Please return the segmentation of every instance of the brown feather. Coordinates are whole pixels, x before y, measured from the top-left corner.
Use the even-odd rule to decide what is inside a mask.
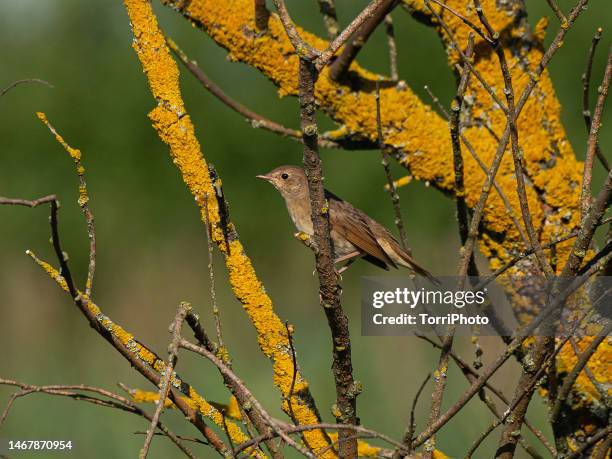
[[[330,222],[333,229],[348,240],[352,244],[367,255],[380,261],[380,262],[397,268],[397,266],[380,245],[369,224],[371,219],[364,213],[347,202],[339,198],[332,193],[326,190],[326,195],[329,204]],[[381,266],[377,263],[373,263],[379,266]]]

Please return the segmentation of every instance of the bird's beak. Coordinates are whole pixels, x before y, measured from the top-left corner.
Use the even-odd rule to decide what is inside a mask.
[[[262,179],[267,181],[270,182],[271,182],[271,177],[270,177],[266,175],[257,175],[256,178]]]

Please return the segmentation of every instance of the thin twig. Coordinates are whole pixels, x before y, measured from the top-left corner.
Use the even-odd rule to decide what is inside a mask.
[[[336,37],[340,29],[338,22],[335,4],[335,0],[317,0],[319,5],[320,13],[322,14],[324,23],[329,39],[332,40]]]
[[[453,351],[451,351],[450,355],[470,384],[472,384],[479,375],[477,371]],[[551,454],[551,456],[556,457],[557,453],[553,445],[549,443],[544,434],[526,419],[525,420],[525,424],[528,428],[540,441]],[[484,384],[483,388],[489,389],[495,396],[505,404],[509,405],[510,403],[507,397],[489,381]],[[427,336],[419,333],[415,335],[424,340],[435,347],[441,349],[442,345],[436,342]],[[525,449],[533,449],[524,444]],[[498,417],[497,412],[492,412]],[[487,398],[481,395],[481,399]]]
[[[594,233],[608,206],[612,195],[612,171],[610,171],[607,176],[602,188],[593,204],[581,224],[580,230],[566,263],[560,276],[561,278],[573,276],[578,272],[590,246]]]
[[[201,83],[203,87],[224,104],[244,117],[253,128],[261,128],[280,135],[284,137],[289,137],[301,141],[302,137],[302,133],[298,130],[288,128],[253,111],[244,105],[227,95],[217,84],[213,82],[199,66],[196,61],[190,59],[176,43],[171,38],[167,38],[167,43],[169,48],[179,60],[192,74]],[[341,144],[325,139],[319,139],[320,147],[327,148],[342,148]]]
[[[38,206],[44,204],[50,203],[57,200],[56,194],[46,196],[33,200],[28,200],[16,198],[12,198],[0,197],[0,205],[10,205],[23,206],[33,208]]]
[[[502,416],[498,416],[494,421],[479,437],[472,445],[464,457],[471,458],[473,454],[481,443],[485,440],[487,436],[499,426],[506,423],[507,420],[512,419],[508,422],[507,431],[511,428],[510,435],[502,436],[496,457],[512,457],[514,452],[513,446],[509,445],[507,441],[508,436],[512,438],[513,445],[519,440],[521,424],[524,423],[526,409],[538,383],[546,370],[554,362],[557,355],[562,349],[576,329],[582,320],[576,321],[573,328],[566,338],[559,343],[550,355],[546,356],[546,347],[549,345],[543,341],[552,340],[552,337],[538,337],[540,341],[536,341],[533,352],[531,353],[534,357],[532,368],[523,374],[516,387],[516,394],[513,400],[504,412]],[[589,315],[590,311],[584,315]]]
[[[299,57],[311,61],[320,56],[320,52],[307,43],[300,35],[288,11],[284,0],[272,0],[275,6],[282,24],[289,39]]]
[[[199,346],[207,350],[212,355],[218,356],[218,349],[215,343],[209,338],[196,313],[191,309],[187,312],[186,321],[193,331]],[[229,377],[219,370],[223,378],[224,383],[238,402],[241,409],[250,404],[250,394],[244,390],[244,385],[237,384],[235,379]],[[252,423],[260,434],[268,434],[271,430],[266,421],[257,410],[243,410],[246,414],[245,418],[252,422]],[[265,443],[273,459],[282,459],[282,455],[276,446],[273,441],[265,440]],[[223,361],[224,365],[231,370],[229,362]],[[253,450],[258,449],[255,446]],[[216,358],[221,361],[219,357]]]
[[[587,131],[587,133],[590,133],[591,128],[590,95],[590,83],[594,58],[597,46],[602,38],[603,30],[600,26],[593,37],[589,51],[585,71],[582,75],[583,91],[583,115]],[[599,160],[606,170],[606,171],[610,171],[610,165],[600,149],[599,143],[597,143],[595,152]]]
[[[154,433],[159,421],[170,387],[170,381],[173,375],[173,372],[177,362],[178,356],[179,342],[181,338],[181,329],[190,305],[186,303],[181,303],[178,308],[173,322],[171,326],[172,338],[168,350],[168,362],[164,370],[164,374],[159,385],[159,394],[154,413],[146,435],[143,447],[140,451],[139,455],[139,459],[146,459],[148,452]]]
[[[454,15],[471,28],[483,39],[489,44],[493,44],[491,38],[484,33],[478,26],[457,11],[450,7],[444,3],[438,0],[431,0],[431,1],[450,12],[450,13]]]
[[[582,445],[569,455],[567,459],[577,459],[585,457],[584,454],[589,448],[598,442],[612,433],[612,426],[607,426],[599,431],[593,435],[588,437],[587,439]]]
[[[391,81],[396,82],[399,80],[398,66],[397,59],[398,59],[397,52],[397,47],[392,17],[390,13],[386,15],[384,20],[385,24],[385,31],[387,38],[387,42],[389,53],[389,57],[390,75]]]
[[[44,80],[36,78],[30,78],[28,79],[23,79],[15,81],[0,91],[0,98],[14,88],[22,84],[32,83],[36,83],[44,85],[50,88],[55,88],[52,84]]]
[[[27,395],[33,393],[44,393],[50,395],[65,396],[73,399],[95,404],[100,406],[104,406],[118,409],[138,415],[150,421],[152,420],[152,416],[145,411],[141,409],[130,400],[122,396],[100,388],[84,385],[57,385],[35,386],[12,380],[0,378],[0,385],[6,385],[15,386],[21,388],[21,396]],[[163,434],[169,438],[188,458],[195,459],[195,457],[189,449],[180,442],[181,438],[170,430],[162,423],[158,421],[157,426]],[[111,399],[110,401],[89,396],[75,391],[82,391],[95,393]],[[8,413],[9,405],[0,419],[0,426]],[[11,398],[10,405],[15,399]]]
[[[448,36],[451,46],[459,55],[462,61],[476,77],[484,88],[495,102],[506,115],[508,113],[508,109],[506,106],[497,95],[495,91],[487,82],[482,75],[471,63],[462,50],[451,29],[448,25],[442,18],[439,13],[434,10],[430,3],[430,0],[424,0],[425,4],[445,31]]]
[[[459,130],[460,114],[463,103],[463,96],[469,80],[468,62],[471,58],[474,46],[473,34],[469,34],[468,46],[465,56],[466,62],[462,71],[454,103],[451,107],[452,111],[450,122],[450,131],[453,155],[457,212],[461,242],[463,247],[468,237],[468,223],[467,206],[464,199],[463,162],[459,137]],[[430,413],[427,425],[428,428],[435,422],[440,415],[444,393],[446,388],[448,365],[454,337],[455,327],[450,325],[443,339],[441,351],[436,371],[434,373],[434,388],[432,392]],[[479,276],[473,255],[469,260],[467,274],[471,276]],[[429,459],[433,458],[433,444],[435,440],[433,436],[428,440],[429,444],[425,449],[424,458]],[[459,282],[459,288],[462,289],[465,277],[462,272]],[[412,437],[408,440],[412,442]]]
[[[612,77],[612,46],[609,52],[603,80],[598,90],[599,94],[596,104],[587,142],[587,151],[584,165],[583,180],[581,192],[581,220],[584,221],[587,212],[590,206],[591,196],[591,186],[592,172],[594,161],[594,157],[597,149],[599,132],[605,104],[607,98],[610,81]]]
[[[463,157],[461,150],[460,132],[461,132],[460,122],[461,112],[463,107],[464,95],[468,85],[470,75],[467,65],[464,65],[461,74],[460,79],[455,97],[451,105],[450,128],[450,134],[453,153],[454,175],[454,187],[456,199],[457,219],[461,245],[463,247],[467,241],[469,233],[468,210],[465,198]],[[478,270],[472,253],[468,266],[468,275],[473,276],[478,276]],[[466,58],[471,59],[474,47],[474,38],[471,32],[468,38],[468,46],[466,52]]]
[[[321,429],[328,430],[335,430],[353,432],[357,434],[362,438],[375,438],[384,441],[406,453],[407,449],[403,444],[394,440],[386,435],[359,425],[323,423],[320,423],[318,424],[310,425],[286,426],[283,430],[284,434],[289,434]],[[274,432],[267,436],[260,436],[242,444],[237,447],[236,452],[238,453],[246,449],[255,444],[260,443],[267,438],[273,438],[280,435],[278,433]]]
[[[214,320],[218,346],[217,351],[222,351],[225,356],[224,348],[224,344],[222,330],[222,326],[220,318],[220,312],[217,304],[215,282],[213,259],[213,246],[212,233],[213,229],[209,221],[208,196],[205,196],[203,201],[204,211],[204,215],[207,237],[208,260],[208,264],[210,288],[210,296],[212,304],[212,309]],[[231,366],[230,362],[226,361],[227,364]]]
[[[591,370],[588,365],[584,367],[584,370],[591,383],[598,393],[602,400],[608,396],[607,391],[603,384],[598,381],[595,376]],[[574,337],[570,337],[570,342],[572,349],[574,353],[577,357],[581,352],[576,341]]]
[[[523,219],[531,245],[535,250],[535,255],[542,273],[547,277],[553,276],[554,274],[547,259],[545,258],[537,235],[534,228],[527,195],[523,170],[523,152],[519,144],[518,129],[516,123],[518,116],[515,105],[515,97],[512,78],[502,45],[499,33],[492,27],[482,9],[480,0],[474,0],[476,11],[480,21],[489,34],[493,42],[492,47],[497,55],[504,82],[504,93],[506,97],[508,109],[506,113],[510,131],[511,147],[514,164],[518,198]]]
[[[45,114],[38,111],[37,115],[59,142],[73,160],[79,183],[79,194],[78,203],[81,208],[86,220],[89,243],[89,259],[88,272],[85,290],[86,295],[90,298],[92,297],[93,284],[96,266],[96,233],[94,220],[94,216],[89,206],[89,198],[85,176],[85,169],[82,165],[81,160],[82,155],[81,151],[70,146],[56,130],[53,125],[49,122]]]
[[[406,232],[402,217],[401,211],[400,198],[391,173],[389,161],[389,155],[385,147],[382,126],[382,119],[380,100],[380,86],[378,81],[376,87],[376,94],[375,98],[376,102],[376,117],[378,141],[381,156],[381,160],[387,181],[387,186],[386,188],[391,198],[395,216],[395,223],[399,233],[402,248],[410,253]]]
[[[577,361],[570,373],[565,377],[562,385],[558,392],[557,396],[550,415],[551,424],[554,424],[557,420],[561,412],[562,405],[566,402],[566,399],[575,381],[580,373],[597,350],[598,346],[606,339],[608,338],[608,334],[612,329],[612,325],[607,324],[599,334],[579,356],[577,356]]]
[[[87,319],[92,327],[105,339],[144,376],[151,382],[157,386],[159,385],[161,378],[154,368],[144,361],[113,333],[109,333],[107,327],[108,323],[113,323],[96,306],[91,303],[88,297],[77,290],[68,267],[67,260],[61,248],[57,217],[57,201],[51,201],[51,216],[50,221],[53,247],[60,264],[60,273],[56,272],[50,265],[41,261],[30,251],[25,251],[38,265],[45,269],[56,282],[69,293],[75,304]],[[200,431],[210,444],[222,455],[228,448],[212,429],[206,424],[201,416],[197,415],[197,411],[185,400],[176,396],[172,390],[169,394],[171,399],[195,427]],[[188,397],[192,396],[193,389],[184,380],[180,391]],[[166,364],[150,350],[145,348],[148,355],[155,357],[155,365],[162,366]],[[135,340],[129,340],[135,344]],[[138,342],[138,346],[144,347]]]
[[[478,290],[482,288],[511,268],[517,264],[517,263],[525,258],[534,254],[534,249],[530,249],[523,253],[518,255],[501,267],[496,270],[489,276],[481,281],[475,289]],[[541,249],[546,249],[554,247],[559,244],[568,240],[576,237],[580,234],[580,230],[575,230],[567,235],[549,242],[543,245]],[[602,220],[596,224],[597,227],[612,222],[612,216]]]
[[[293,341],[293,337],[294,327],[287,322],[285,322],[290,351],[291,351],[291,356],[293,368],[292,378],[289,392],[286,398],[286,402],[290,413],[290,416],[292,420],[296,419],[293,408],[292,399],[293,395],[295,391],[295,386],[297,379],[297,357]],[[302,434],[302,440],[308,449],[314,454],[315,454],[313,450],[304,436]],[[325,450],[320,450],[317,455],[319,456],[323,456]],[[328,447],[333,447],[333,443],[329,443]]]
[[[401,452],[399,448],[396,448],[393,453],[392,459],[399,459],[405,455],[410,456],[412,453],[412,441],[416,427],[415,416],[416,407],[418,403],[419,398],[431,376],[431,373],[428,373],[425,378],[422,382],[417,391],[413,399],[410,412],[409,424],[404,434],[403,438],[402,443],[407,449],[407,454]]]
[[[180,347],[200,355],[206,358],[217,367],[223,376],[231,380],[235,385],[240,387],[248,399],[252,407],[258,411],[267,424],[276,433],[289,445],[307,457],[314,459],[315,456],[312,453],[301,446],[292,439],[280,428],[278,424],[267,412],[260,403],[253,395],[244,384],[242,380],[224,363],[211,352],[205,348],[194,344],[184,339],[180,339],[179,346]],[[235,450],[233,454],[237,454],[240,450]]]
[[[548,306],[536,317],[527,325],[517,332],[515,336],[502,354],[497,357],[480,375],[451,407],[443,414],[429,427],[415,438],[413,443],[413,447],[419,446],[425,442],[459,412],[465,405],[487,382],[491,377],[514,353],[522,344],[525,339],[549,317],[551,313],[557,310],[561,304],[565,303],[566,298],[587,281],[590,276],[599,270],[609,257],[605,257],[599,264],[592,267],[584,276],[577,278],[558,295],[556,299],[552,299]]]
[[[518,220],[513,208],[503,190],[494,178],[492,183],[498,195],[502,201],[515,226],[522,240],[527,247],[529,243],[527,236]],[[470,154],[476,161],[485,174],[488,174],[488,168],[477,153],[468,138],[460,130],[459,133],[461,139]],[[429,86],[424,86],[424,88],[440,111],[445,118],[450,122],[450,115],[432,91]],[[499,137],[497,141],[499,144]]]
[[[555,0],[546,0],[549,6],[550,6],[554,13],[557,17],[562,25],[567,23],[567,19],[562,11],[556,3]]]

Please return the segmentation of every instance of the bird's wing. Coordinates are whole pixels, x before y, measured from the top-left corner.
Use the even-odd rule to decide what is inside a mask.
[[[330,218],[330,222],[334,230],[365,254],[367,259],[377,265],[383,264],[397,267],[378,242],[368,223],[369,217],[360,210],[326,190],[326,195],[329,204]],[[376,259],[379,263],[375,263],[372,259]]]

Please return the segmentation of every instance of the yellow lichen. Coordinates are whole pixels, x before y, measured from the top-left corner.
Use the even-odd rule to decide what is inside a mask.
[[[103,327],[128,350],[139,359],[160,373],[165,372],[166,365],[164,361],[160,359],[150,350],[135,340],[133,335],[104,315],[98,306],[91,301],[83,292],[78,292],[82,302],[92,314],[98,323]],[[215,407],[210,404],[189,385],[189,393],[185,394],[190,401],[189,405],[195,408],[205,417],[212,420],[219,428],[227,429],[234,443],[240,443],[250,440],[233,421],[224,420],[222,415]],[[37,258],[31,250],[26,252],[64,291],[68,292],[68,286],[65,280],[56,269],[49,264]],[[174,372],[169,383],[175,387],[181,387],[182,382]]]
[[[607,388],[607,396],[612,396],[612,387],[609,387],[609,373],[612,366],[612,343],[609,337],[598,346],[597,350],[588,361],[587,367],[591,372],[593,376],[602,386]],[[575,409],[591,403],[600,401],[600,394],[587,375],[584,368],[579,374],[573,386],[572,390],[580,396],[572,398]],[[557,357],[557,373],[562,374],[569,374],[574,367],[577,361],[576,355],[570,342],[564,345]],[[596,337],[588,336],[576,341],[577,346],[580,352],[584,351]]]
[[[541,233],[542,243],[549,241],[554,228],[564,228],[568,233],[578,223],[573,217],[569,223],[562,219],[565,214],[575,214],[578,205],[581,164],[575,158],[560,122],[560,109],[548,73],[544,72],[532,97],[526,104],[518,121],[521,145],[530,179],[537,189],[528,186],[528,200],[536,231]],[[262,36],[250,33],[254,28],[253,12],[247,0],[216,2],[212,0],[194,0],[186,4],[174,0],[165,0],[202,28],[220,45],[227,49],[232,59],[254,66],[277,85],[281,95],[296,95],[298,58],[291,45],[277,16],[271,15],[268,33]],[[385,87],[379,91],[386,129],[385,142],[401,153],[401,161],[411,172],[411,176],[451,193],[454,186],[452,150],[446,121],[420,100],[410,88]],[[375,95],[373,91],[355,91],[348,84],[331,81],[325,69],[316,83],[316,95],[320,108],[341,125],[337,132],[358,134],[373,141],[377,140]],[[499,196],[492,191],[486,206],[483,224],[490,230],[504,235],[504,251],[492,246],[489,251],[491,264],[504,264],[516,253],[525,248],[510,215]],[[487,121],[499,136],[507,119],[476,78],[472,77],[465,95],[472,101],[472,117]],[[514,89],[518,98],[542,56],[542,48],[535,46],[517,56],[507,50],[506,57],[512,72]],[[498,7],[493,0],[485,0],[482,6],[493,27],[501,33],[502,40],[521,35],[525,31],[513,23],[518,2]],[[476,47],[482,50],[475,57],[474,66],[503,100],[503,80],[496,54],[482,45],[483,40],[476,36]],[[466,202],[472,207],[477,203],[486,176],[473,157],[465,153],[464,157]],[[465,128],[464,133],[486,165],[491,164],[497,145],[497,140],[476,123]],[[508,148],[496,179],[509,201],[514,214],[520,216],[513,162]],[[465,46],[470,28],[455,16],[434,5],[447,23],[461,46]],[[477,24],[478,19],[474,9],[461,0],[445,2]],[[300,35],[317,49],[324,49],[328,42],[298,27]],[[379,78],[353,62],[351,69],[364,80]],[[430,15],[421,1],[405,1],[411,8]],[[559,267],[568,256],[567,244],[558,250]],[[450,49],[448,37],[440,27],[439,32]],[[450,64],[457,62],[457,56],[450,52]],[[541,35],[544,26],[542,22],[537,29]],[[544,206],[554,210],[545,215]]]
[[[296,373],[295,389],[292,398],[292,411],[299,424],[315,424],[319,422],[317,414],[307,401],[310,396],[301,397],[295,394],[308,391],[308,385],[294,366],[289,350],[289,342],[284,324],[273,310],[271,300],[265,291],[239,241],[234,239],[228,245],[220,224],[220,217],[213,185],[190,119],[185,110],[180,90],[178,69],[170,54],[149,2],[145,0],[124,0],[130,18],[135,39],[133,46],[141,62],[157,106],[148,114],[160,138],[169,146],[173,161],[180,171],[187,187],[200,207],[203,221],[208,222],[213,229],[213,239],[221,251],[225,253],[229,279],[235,295],[239,299],[258,333],[258,343],[263,352],[273,363],[275,384],[280,390],[284,399],[288,396],[293,378]],[[326,449],[328,442],[324,432],[316,430],[303,433],[312,450],[316,452]],[[326,458],[336,457],[334,452],[328,449],[321,457]],[[208,200],[205,206],[204,199]]]

